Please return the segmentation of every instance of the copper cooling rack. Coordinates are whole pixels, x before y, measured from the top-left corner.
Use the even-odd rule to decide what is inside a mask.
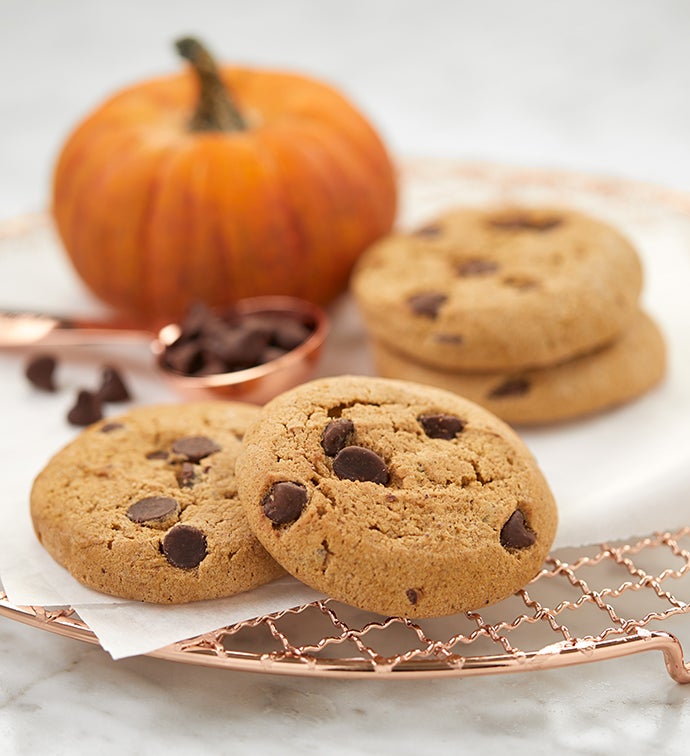
[[[629,543],[604,544],[594,548],[561,550],[548,557],[542,570],[526,588],[488,609],[429,621],[369,615],[331,600],[319,601],[279,613],[263,616],[166,646],[149,656],[198,665],[280,674],[361,677],[468,676],[539,670],[610,659],[649,650],[661,651],[669,675],[680,684],[690,682],[690,672],[679,636],[669,631],[669,624],[690,611],[690,526],[673,533],[661,533]],[[97,644],[97,637],[70,607],[13,606],[0,591],[0,614],[35,627]],[[674,622],[683,631],[688,622]]]

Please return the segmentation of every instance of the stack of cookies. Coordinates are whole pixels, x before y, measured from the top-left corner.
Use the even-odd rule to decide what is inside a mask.
[[[636,248],[614,227],[574,210],[545,207],[507,207],[490,209],[464,208],[451,211],[410,233],[394,234],[375,244],[361,259],[352,277],[353,292],[371,337],[378,374],[438,386],[472,399],[508,422],[519,424],[545,423],[577,417],[630,401],[657,385],[665,373],[665,344],[657,326],[639,307],[644,274]]]
[[[277,397],[262,408],[233,402],[209,402],[136,408],[113,419],[98,421],[55,455],[37,477],[31,494],[31,513],[37,536],[51,555],[85,585],[111,595],[157,603],[179,603],[231,595],[253,588],[287,572],[324,594],[364,610],[413,617],[439,616],[483,607],[515,593],[539,571],[556,535],[557,511],[551,491],[529,450],[511,428],[481,407],[448,391],[382,378],[343,376],[306,383]]]

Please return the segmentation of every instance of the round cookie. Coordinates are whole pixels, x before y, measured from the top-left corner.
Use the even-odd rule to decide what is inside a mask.
[[[268,402],[257,421],[248,429],[237,465],[238,488],[250,525],[263,545],[291,574],[314,588],[350,605],[383,614],[415,617],[438,616],[479,608],[512,594],[538,572],[554,538],[558,514],[551,492],[529,451],[512,429],[482,408],[449,392],[407,382],[374,378],[344,376],[311,381]]]
[[[135,408],[123,415],[90,426],[53,457],[35,479],[31,494],[31,514],[36,534],[49,553],[79,581],[92,588],[114,596],[157,603],[181,603],[228,596],[256,587],[284,573],[253,536],[238,500],[234,469],[245,429],[260,411],[255,406],[232,402],[211,401]]]
[[[624,333],[611,344],[553,367],[532,370],[486,373],[464,373],[438,370],[415,362],[379,341],[372,344],[377,373],[384,377],[411,380],[452,391],[480,404],[507,422],[518,424],[541,424],[570,419],[600,411],[634,400],[658,384],[666,372],[666,349],[663,337],[654,321],[643,312],[638,312]]]
[[[491,371],[544,366],[561,362],[610,342],[626,328],[634,314],[642,284],[642,270],[637,251],[615,228],[573,210],[549,208],[466,209],[453,210],[411,233],[393,234],[368,249],[359,261],[352,278],[352,290],[370,333],[378,340],[418,361],[437,368],[467,371]]]

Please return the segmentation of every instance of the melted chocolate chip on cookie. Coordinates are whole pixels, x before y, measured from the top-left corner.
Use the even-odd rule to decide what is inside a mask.
[[[368,481],[383,485],[389,482],[389,473],[385,461],[374,452],[364,447],[353,445],[344,447],[335,457],[333,461],[333,470],[338,478],[362,482]]]
[[[267,518],[277,525],[287,524],[297,520],[308,500],[308,494],[306,488],[301,484],[289,481],[283,481],[274,484],[262,500],[262,509]]]
[[[410,308],[415,314],[434,319],[438,316],[438,312],[447,299],[445,294],[437,292],[428,292],[411,296],[407,299],[407,303]]]
[[[207,540],[205,534],[197,528],[187,525],[179,524],[172,527],[165,535],[162,542],[162,551],[168,562],[173,566],[183,569],[191,569],[197,567],[207,555]]]
[[[521,396],[526,394],[530,389],[530,383],[525,377],[510,377],[504,381],[490,391],[487,397],[492,399],[499,398]]]
[[[507,549],[520,549],[527,548],[536,542],[536,534],[527,526],[523,512],[517,508],[502,527],[500,535],[500,541],[502,546]]]
[[[127,517],[132,521],[136,523],[142,523],[164,519],[179,510],[179,503],[174,499],[169,497],[157,496],[152,496],[141,499],[130,506],[127,511]]]
[[[458,265],[456,270],[458,275],[462,277],[475,277],[487,275],[496,272],[499,266],[496,262],[478,258],[470,259]]]
[[[418,416],[418,420],[427,436],[431,438],[449,440],[454,438],[465,429],[466,422],[455,415],[439,413],[437,414],[427,414]]]
[[[220,451],[221,447],[213,440],[204,436],[190,436],[177,439],[172,445],[172,451],[176,453],[184,456],[191,462],[198,462],[202,459],[216,452]]]
[[[341,417],[328,423],[323,432],[321,444],[327,456],[334,457],[348,444],[354,432],[354,424],[350,419]]]

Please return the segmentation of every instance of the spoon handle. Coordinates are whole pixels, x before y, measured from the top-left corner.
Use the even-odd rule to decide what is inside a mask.
[[[131,326],[121,321],[94,321],[86,319],[51,316],[42,314],[18,312],[0,312],[0,347],[19,347],[37,344],[57,346],[132,342],[151,338],[153,334],[135,326]]]

